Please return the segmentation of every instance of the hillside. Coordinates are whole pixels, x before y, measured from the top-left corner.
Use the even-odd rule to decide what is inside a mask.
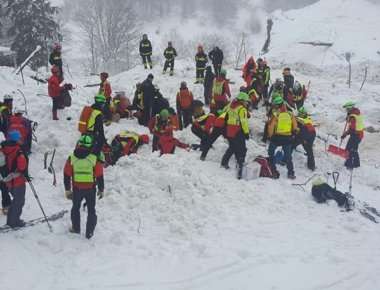
[[[160,156],[151,152],[151,145],[142,147],[137,154],[120,160],[118,164],[105,170],[106,197],[97,202],[98,223],[94,237],[88,241],[82,236],[68,234],[70,215],[52,223],[54,231],[50,234],[46,225],[40,225],[15,232],[0,234],[0,270],[1,290],[86,289],[203,290],[249,290],[253,289],[310,290],[324,289],[345,290],[372,290],[380,288],[380,245],[379,225],[364,218],[358,211],[342,212],[333,201],[322,205],[314,202],[310,193],[310,183],[302,190],[286,178],[286,168],[280,167],[281,179],[236,180],[233,159],[230,170],[220,168],[221,157],[227,147],[226,141],[218,139],[205,162],[199,160],[199,152],[177,149],[175,155]],[[290,59],[297,63],[293,67],[296,78],[304,83],[311,81],[311,92],[306,104],[319,126],[318,133],[322,136],[332,133],[340,136],[344,126],[345,113],[340,106],[347,100],[354,99],[365,115],[365,125],[380,129],[380,97],[377,80],[380,70],[374,64],[378,61],[371,38],[380,36],[374,26],[380,23],[375,17],[378,7],[365,1],[323,0],[304,9],[275,14],[281,24],[275,27],[272,49],[266,58],[273,65],[272,80],[281,76],[282,65]],[[64,162],[73,149],[79,136],[76,127],[82,106],[92,103],[96,88],[84,88],[85,84],[98,82],[97,76],[85,76],[81,62],[85,56],[78,45],[80,37],[76,35],[64,47],[72,75],[67,74],[67,80],[75,85],[72,108],[59,112],[60,122],[50,120],[51,99],[37,95],[47,93],[46,85],[38,85],[27,77],[34,73],[25,71],[26,85],[7,68],[0,67],[0,84],[4,93],[21,89],[27,97],[29,117],[39,123],[30,163],[30,171],[42,203],[49,214],[65,209],[70,210],[71,202],[64,199],[62,173]],[[380,188],[379,184],[380,160],[377,147],[380,141],[379,133],[367,133],[360,147],[362,166],[354,172],[353,194],[357,200],[365,201],[380,209]],[[173,105],[180,81],[187,80],[197,99],[203,95],[202,87],[191,84],[194,78],[194,64],[185,58],[176,63],[175,77],[163,76],[159,64],[153,69],[154,81]],[[325,153],[325,144],[317,138],[315,145],[317,175],[327,178],[327,172],[340,171],[338,189],[344,192],[348,190],[349,172],[343,167],[343,160]],[[338,55],[345,51],[345,47],[351,47],[359,62],[371,61],[369,81],[360,92],[361,76],[356,73],[351,89],[347,87],[344,63]],[[264,107],[254,112],[250,121],[253,137],[248,143],[247,162],[251,164],[256,155],[266,154],[266,149],[259,140],[264,123]],[[144,80],[148,72],[139,66],[132,70],[111,76],[110,81],[114,91],[123,90],[131,97],[136,82]],[[122,130],[133,130],[140,133],[147,133],[147,129],[137,125],[136,120],[122,120],[105,128],[108,141]],[[296,41],[305,40],[305,35],[317,35],[320,41],[334,41],[333,53],[297,46]],[[296,183],[302,183],[314,174],[306,169],[306,159],[302,152],[294,152]],[[43,154],[55,148],[57,152],[55,163],[58,185],[52,187],[52,176],[43,167]],[[22,218],[26,220],[42,216],[29,188]],[[228,77],[237,83],[232,86],[233,96],[237,93],[242,82],[239,72],[228,66]],[[174,134],[181,140],[188,143],[195,143],[196,139],[189,129]],[[351,28],[358,26],[357,31],[371,29],[371,34],[361,33],[356,40],[350,38]],[[24,107],[23,101],[17,94],[16,107]],[[331,29],[336,32],[334,38],[327,38]],[[341,17],[345,15],[352,16],[356,9],[357,18]],[[5,224],[5,217],[0,215],[0,224]],[[313,16],[316,20],[312,23],[308,20]],[[83,226],[86,214],[82,212]],[[331,11],[330,18],[324,11]],[[348,29],[346,23],[353,23]],[[157,42],[164,41],[157,36]]]

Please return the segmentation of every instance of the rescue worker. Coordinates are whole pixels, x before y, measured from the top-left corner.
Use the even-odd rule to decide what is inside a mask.
[[[21,148],[26,156],[30,154],[31,153],[32,139],[32,121],[31,121],[23,116],[24,111],[17,109],[16,108],[14,115],[11,115],[8,120],[8,125],[7,132],[10,132],[16,130],[20,133],[21,136],[19,142],[18,142],[21,147]]]
[[[175,49],[172,45],[172,43],[170,40],[168,43],[168,47],[166,48],[164,52],[165,62],[163,70],[164,75],[165,74],[167,69],[170,67],[170,75],[171,77],[174,73],[174,65],[175,57],[177,57],[177,53]]]
[[[155,95],[155,88],[153,84],[153,80],[154,78],[153,74],[150,73],[147,77],[147,79],[143,81],[142,85],[143,101],[143,116],[144,126],[148,126],[148,122],[149,122],[152,116],[152,105],[153,99]]]
[[[93,143],[93,149],[92,153],[98,156],[102,150],[104,144],[108,144],[104,133],[103,118],[103,110],[106,103],[106,99],[104,95],[100,94],[95,96],[95,103],[91,106],[92,110],[91,114],[88,121],[88,125],[86,135],[92,136],[93,140],[92,145]]]
[[[191,129],[192,133],[197,136],[200,140],[200,144],[191,146],[195,149],[200,148],[201,151],[203,151],[210,136],[214,126],[215,119],[215,115],[211,113],[206,114],[203,108],[204,103],[196,99],[193,103],[193,116],[194,118]]]
[[[208,58],[206,54],[203,49],[203,45],[199,45],[197,49],[197,54],[195,55],[196,69],[196,84],[200,83],[204,83],[205,73],[206,67],[208,60]]]
[[[73,154],[69,156],[64,167],[64,176],[65,198],[72,200],[71,219],[72,225],[69,232],[73,233],[80,234],[81,230],[80,214],[81,204],[83,199],[86,201],[88,215],[87,218],[85,237],[89,239],[93,236],[97,221],[97,217],[95,208],[97,195],[101,199],[104,195],[104,189],[103,166],[98,160],[97,156],[90,151],[93,145],[93,138],[88,135],[82,135],[79,141],[79,146],[74,150]],[[98,190],[96,193],[96,186]]]
[[[223,51],[217,46],[216,46],[209,52],[208,56],[209,58],[212,62],[214,68],[214,72],[215,76],[219,76],[221,72],[223,60],[224,58]]]
[[[256,72],[256,63],[253,57],[251,56],[245,64],[243,68],[242,78],[243,78],[246,83],[246,87],[250,87],[252,85],[252,81]]]
[[[209,151],[212,147],[212,146],[221,135],[225,136],[226,123],[226,119],[227,111],[229,110],[230,104],[227,104],[223,109],[218,111],[214,114],[215,116],[215,120],[213,125],[213,129],[206,142],[204,148],[200,148],[202,149],[202,153],[200,157],[200,160],[204,161],[206,158]]]
[[[106,103],[103,109],[104,119],[106,123],[106,125],[110,125],[112,118],[111,105],[112,95],[112,91],[110,82],[108,80],[109,74],[106,72],[102,72],[100,75],[100,85],[99,89],[98,94],[103,95],[104,95],[106,99]]]
[[[274,97],[274,95],[280,95],[283,99],[284,97],[284,91],[285,85],[283,81],[279,78],[277,78],[270,88],[269,93],[269,100],[273,101]],[[267,104],[270,105],[270,103]]]
[[[283,72],[284,90],[283,96],[284,100],[288,102],[289,104],[290,92],[291,94],[294,86],[294,84],[295,80],[293,74],[292,76],[291,69],[288,67],[287,67],[283,69]]]
[[[145,135],[140,135],[134,132],[130,131],[122,131],[121,133],[115,136],[111,143],[111,151],[108,159],[106,154],[106,160],[108,164],[113,165],[118,161],[121,157],[131,155],[129,154],[137,153],[138,148],[144,144],[149,144],[149,136],[144,134]]]
[[[307,96],[308,92],[305,86],[306,85],[300,85],[302,84],[298,81],[295,81],[294,84],[292,92],[291,92],[293,107],[298,108],[299,108],[303,107],[305,100]]]
[[[129,109],[131,110],[135,110],[136,111],[133,115],[137,118],[139,126],[140,125],[144,125],[144,118],[143,120],[144,114],[144,97],[141,83],[137,83],[136,85],[136,89],[135,91],[133,100],[132,105]]]
[[[114,122],[118,122],[121,118],[129,118],[132,116],[131,111],[130,112],[132,106],[131,106],[129,98],[126,96],[124,91],[118,91],[120,92],[115,92],[115,96],[112,100],[110,108],[111,108],[112,117],[112,121]]]
[[[261,58],[260,57],[257,61],[257,77],[260,82],[261,92],[261,96],[264,100],[264,105],[268,105],[269,103],[269,99],[268,94],[269,86],[271,75],[271,71],[269,66],[268,66],[266,61]]]
[[[348,157],[345,163],[346,168],[352,170],[352,169],[360,167],[360,159],[358,151],[359,146],[364,136],[364,120],[359,109],[357,108],[355,102],[349,101],[343,105],[343,108],[346,109],[347,114],[345,131],[341,137],[342,141],[349,135],[349,139],[346,145],[346,151],[348,151]]]
[[[149,127],[150,131],[153,135],[152,152],[160,150],[160,154],[170,154],[174,153],[175,149],[177,146],[184,149],[188,149],[188,145],[181,142],[178,139],[174,138],[173,133],[174,129],[169,117],[170,117],[169,111],[167,109],[163,109],[159,114],[152,118],[149,123]]]
[[[296,119],[299,130],[294,139],[293,144],[293,149],[296,149],[298,145],[302,145],[307,155],[307,165],[308,169],[315,171],[315,162],[313,150],[313,146],[316,135],[316,131],[314,127],[313,122],[310,116],[304,107],[299,107]]]
[[[25,203],[26,182],[27,178],[28,163],[27,158],[23,152],[19,143],[21,136],[20,132],[13,130],[8,133],[7,140],[1,143],[2,151],[5,156],[6,169],[8,174],[3,180],[12,197],[12,200],[7,215],[7,225],[13,228],[25,226],[25,222],[21,219],[22,210]]]
[[[207,106],[209,106],[211,101],[212,95],[213,81],[214,83],[215,76],[212,70],[211,66],[207,66],[206,69],[205,77],[203,85],[204,85],[204,101]]]
[[[152,54],[152,45],[149,39],[148,38],[147,34],[143,34],[143,37],[141,41],[140,40],[139,51],[141,58],[142,56],[142,61],[145,69],[148,69],[149,66],[151,70],[153,67],[151,58]]]
[[[213,82],[212,95],[212,97],[210,105],[211,112],[215,113],[219,110],[223,109],[226,105],[231,97],[229,82],[226,78],[227,71],[224,69],[222,69],[219,76],[216,77]]]
[[[63,80],[63,64],[61,54],[61,50],[62,48],[60,44],[59,43],[55,43],[57,44],[54,44],[52,52],[50,53],[49,60],[50,65],[55,66],[59,69],[59,75]]]
[[[235,155],[238,167],[238,179],[242,178],[243,165],[244,165],[247,150],[246,146],[246,142],[249,138],[248,110],[249,98],[248,93],[240,92],[234,101],[233,100],[227,112],[226,119],[227,119],[226,128],[226,135],[229,145],[229,146],[222,159],[221,166],[229,170],[229,161],[232,155]]]
[[[0,131],[6,136],[7,131],[8,127],[9,119],[12,114],[13,106],[13,97],[10,95],[5,95],[3,99],[3,103],[1,104],[0,105]]]
[[[284,154],[284,160],[287,166],[288,174],[288,179],[295,179],[294,168],[292,160],[292,150],[293,136],[297,134],[298,130],[296,118],[292,113],[288,111],[283,98],[279,96],[276,96],[273,101],[273,103],[276,108],[276,112],[272,116],[269,122],[268,127],[268,137],[270,141],[269,148],[268,147],[269,162],[273,172],[274,178],[278,178],[280,175],[276,168],[275,159],[275,152],[277,147],[282,147]]]
[[[176,96],[176,107],[178,115],[179,121],[179,129],[181,130],[191,124],[192,120],[192,105],[194,98],[192,92],[188,89],[187,84],[184,80],[180,85],[180,89],[178,92]]]
[[[154,96],[152,100],[152,116],[154,116],[158,114],[164,109],[169,109],[169,101],[165,98],[164,97],[160,91],[159,87],[156,84],[154,87],[155,89]]]
[[[48,82],[48,94],[52,99],[52,119],[55,120],[59,120],[57,111],[62,107],[62,103],[61,92],[63,90],[63,86],[59,68],[58,67],[54,65],[51,69],[52,75],[49,79]]]

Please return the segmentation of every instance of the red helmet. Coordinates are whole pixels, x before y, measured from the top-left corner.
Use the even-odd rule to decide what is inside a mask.
[[[58,66],[54,65],[53,65],[51,69],[51,71],[54,75],[55,74],[59,72],[59,70]]]
[[[144,135],[140,135],[139,137],[140,141],[144,144],[149,144],[149,136],[145,134]]]

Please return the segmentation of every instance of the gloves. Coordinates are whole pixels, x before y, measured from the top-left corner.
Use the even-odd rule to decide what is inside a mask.
[[[347,135],[345,132],[341,137],[341,139],[345,139]]]
[[[65,198],[69,200],[72,200],[73,194],[71,190],[66,190],[65,193]]]
[[[244,134],[245,140],[249,140],[250,136],[249,134]]]
[[[104,192],[102,191],[98,191],[97,194],[99,200],[103,198],[104,196]]]

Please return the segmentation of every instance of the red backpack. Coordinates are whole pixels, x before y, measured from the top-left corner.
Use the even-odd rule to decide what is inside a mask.
[[[273,178],[273,173],[269,164],[269,162],[268,158],[264,157],[260,155],[256,157],[254,161],[260,164],[261,166],[260,173],[260,177],[266,177]]]

